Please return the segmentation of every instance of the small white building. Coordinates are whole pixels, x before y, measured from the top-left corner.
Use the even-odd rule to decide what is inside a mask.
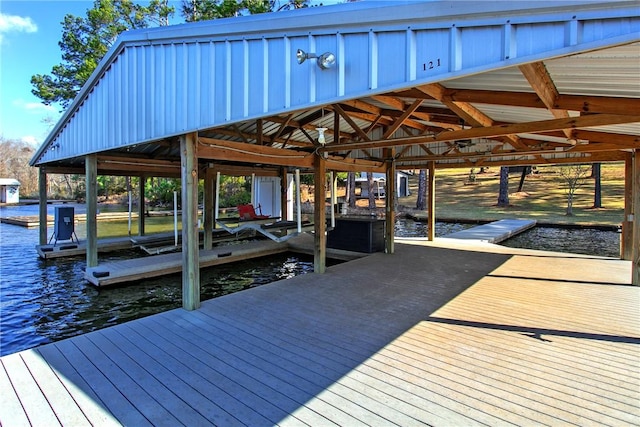
[[[409,181],[409,174],[402,171],[396,171],[396,197],[405,197],[410,195],[408,179]],[[386,194],[386,175],[383,173],[373,173],[373,180],[374,184],[373,191],[376,198],[384,198]],[[361,173],[360,177],[356,178],[356,188],[360,188],[359,196],[365,198],[369,196],[368,182],[367,173]]]
[[[4,178],[0,178],[0,203],[14,204],[19,202],[19,192],[20,182],[14,179]]]

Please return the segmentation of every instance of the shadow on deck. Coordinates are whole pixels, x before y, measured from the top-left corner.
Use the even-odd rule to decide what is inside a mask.
[[[377,254],[331,267],[322,275],[309,274],[203,302],[200,311],[173,310],[1,358],[9,377],[1,373],[0,388],[10,379],[15,393],[4,396],[0,417],[3,424],[28,416],[31,423],[44,424],[56,418],[64,424],[84,422],[136,425],[332,425],[456,425],[557,424],[561,423],[627,425],[640,423],[640,352],[639,289],[628,286],[630,263],[606,259],[538,257],[530,252],[492,253],[488,244],[482,251],[431,247],[417,244],[397,244],[394,255]],[[609,285],[602,285],[601,272],[608,275]],[[542,264],[544,280],[535,280]]]

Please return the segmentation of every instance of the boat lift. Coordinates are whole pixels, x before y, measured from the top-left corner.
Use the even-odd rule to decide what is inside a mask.
[[[296,221],[278,221],[279,217],[269,217],[265,218],[261,215],[250,219],[236,218],[221,219],[217,217],[219,209],[219,192],[220,174],[218,171],[218,176],[216,180],[215,221],[221,228],[232,234],[236,234],[248,230],[252,230],[276,242],[284,242],[304,232],[309,232],[314,230],[314,225],[307,221],[303,222],[301,217],[300,176],[300,169],[295,169],[296,201],[297,214]],[[331,208],[331,227],[335,224],[334,210]],[[331,201],[335,199],[333,184],[331,187]],[[237,226],[231,228],[230,224],[237,224]],[[331,173],[332,181],[333,183],[333,173]]]

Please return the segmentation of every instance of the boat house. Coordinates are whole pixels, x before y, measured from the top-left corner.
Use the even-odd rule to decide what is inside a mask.
[[[640,196],[640,18],[637,1],[604,2],[576,1],[505,2],[501,1],[417,1],[361,2],[123,32],[31,160],[40,171],[41,219],[46,216],[46,174],[77,173],[86,175],[87,225],[87,266],[97,265],[96,175],[157,176],[181,177],[183,217],[183,307],[194,310],[200,306],[198,258],[198,180],[205,182],[205,240],[213,228],[214,191],[217,174],[273,176],[288,184],[297,172],[313,173],[317,184],[331,171],[377,172],[386,174],[386,185],[396,188],[396,170],[429,169],[429,212],[434,213],[435,171],[442,168],[609,162],[626,162],[625,220],[623,224],[623,254],[633,261],[633,284],[639,284]],[[324,273],[326,250],[324,187],[316,185],[314,251],[316,273]],[[394,191],[387,191],[385,250],[394,252],[393,222]],[[46,240],[46,229],[40,231],[41,244]]]

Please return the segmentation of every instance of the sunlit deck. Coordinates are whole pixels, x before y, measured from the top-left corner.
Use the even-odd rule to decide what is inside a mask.
[[[191,312],[178,309],[4,357],[0,374],[0,422],[4,425],[250,425],[568,425],[640,425],[640,288],[630,286],[630,262],[513,249],[477,242],[438,239],[434,242],[397,243],[395,255],[378,254],[330,267],[325,275],[310,274],[203,302],[202,309]]]

